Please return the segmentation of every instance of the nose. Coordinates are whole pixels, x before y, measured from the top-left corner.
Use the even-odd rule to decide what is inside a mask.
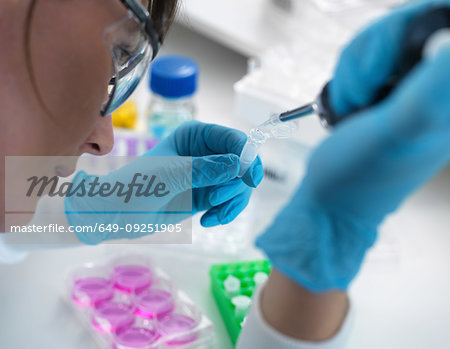
[[[112,120],[111,116],[107,116],[103,117],[100,117],[97,122],[95,128],[81,148],[82,153],[89,153],[95,155],[104,155],[108,154],[112,150],[114,143],[114,136],[113,131]]]

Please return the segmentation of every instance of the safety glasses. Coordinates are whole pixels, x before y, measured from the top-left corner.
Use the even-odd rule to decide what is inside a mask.
[[[109,83],[108,90],[108,100],[102,105],[101,112],[102,116],[109,115],[121,106],[130,96],[134,91],[145,74],[152,60],[158,53],[160,42],[149,13],[140,3],[135,0],[120,0],[123,5],[127,8],[128,12],[127,16],[121,20],[107,27],[104,32],[103,39],[111,54],[114,66],[114,74]]]

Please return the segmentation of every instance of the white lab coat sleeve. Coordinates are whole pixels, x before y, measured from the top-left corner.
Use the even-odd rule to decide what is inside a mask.
[[[65,215],[64,202],[64,198],[59,196],[51,197],[45,196],[39,200],[33,217],[27,226],[47,226],[51,224],[61,226],[67,230],[63,233],[51,232],[35,233],[10,233],[0,234],[0,263],[14,264],[20,262],[25,259],[28,254],[33,251],[45,250],[64,247],[78,246],[82,245],[74,233],[67,231],[68,223]]]
[[[242,330],[237,344],[236,349],[248,349],[252,348],[265,349],[344,349],[346,345],[351,329],[353,321],[353,311],[351,305],[345,320],[338,332],[331,338],[322,342],[316,342],[304,341],[291,338],[277,331],[266,322],[262,315],[260,304],[260,298],[262,286],[255,293],[253,303]]]

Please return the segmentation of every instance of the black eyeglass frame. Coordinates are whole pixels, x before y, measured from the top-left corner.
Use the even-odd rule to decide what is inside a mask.
[[[148,10],[141,4],[135,0],[120,0],[120,1],[130,13],[131,13],[143,32],[146,34],[147,38],[152,49],[152,55],[151,62],[156,57],[160,48],[160,38],[155,29],[154,23]],[[118,72],[122,77],[127,74],[134,69],[137,64],[139,64],[139,61],[135,61],[130,64],[128,68],[124,71]],[[116,78],[115,76],[110,79],[109,85],[113,87],[110,96],[115,96],[117,86],[116,82]],[[109,98],[107,104],[103,106],[101,112],[101,116],[106,116],[106,112],[113,100],[113,98]]]
[[[135,0],[119,0],[135,17],[138,21],[141,27],[147,35],[153,50],[153,54],[152,61],[156,56],[160,47],[160,38],[155,29],[154,23],[148,10],[141,4]]]

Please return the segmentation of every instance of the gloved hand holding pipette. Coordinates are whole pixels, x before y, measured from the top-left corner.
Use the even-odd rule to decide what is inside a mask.
[[[250,131],[247,143],[241,155],[241,168],[240,175],[243,175],[257,155],[259,149],[268,137],[273,134],[274,138],[288,138],[295,128],[294,123],[298,119],[312,115],[316,115],[324,128],[332,128],[349,117],[356,112],[370,107],[385,99],[419,62],[425,57],[434,55],[442,45],[448,45],[450,41],[450,9],[445,6],[435,6],[431,9],[429,1],[418,6],[428,9],[412,20],[408,24],[400,34],[398,28],[392,28],[399,36],[399,43],[388,52],[398,59],[399,65],[393,69],[391,65],[393,60],[385,60],[379,63],[375,69],[384,74],[372,76],[373,70],[365,71],[363,66],[358,74],[353,74],[358,65],[359,56],[354,56],[355,47],[360,47],[365,44],[358,38],[344,51],[341,61],[350,62],[344,67],[337,70],[339,80],[335,79],[325,85],[315,101],[291,110],[278,114],[273,115],[265,122],[256,128]],[[276,135],[279,129],[283,129],[281,137]],[[265,128],[266,132],[260,132],[260,128]],[[368,81],[361,81],[369,77]]]
[[[320,348],[345,349],[352,318],[346,291],[358,273],[367,251],[376,242],[378,225],[391,213],[401,206],[406,198],[450,163],[450,46],[441,43],[450,41],[440,38],[440,49],[422,59],[395,86],[388,83],[404,63],[401,53],[403,39],[411,24],[434,7],[437,2],[423,2],[399,9],[376,23],[357,36],[343,52],[328,88],[330,106],[337,116],[343,117],[328,138],[313,151],[308,162],[306,174],[296,193],[270,226],[257,240],[256,245],[263,250],[272,263],[274,268],[268,281],[257,297],[240,337],[237,349],[253,346],[261,348]],[[377,101],[380,89],[388,85],[392,87],[386,98]],[[450,14],[450,1],[443,1],[449,6],[445,12]]]
[[[337,289],[345,290],[358,272],[367,250],[376,240],[377,228],[387,215],[396,210],[402,203],[404,199],[449,163],[450,155],[450,46],[444,47],[432,57],[424,59],[401,81],[387,98],[371,108],[355,113],[371,103],[377,92],[403,63],[399,46],[409,23],[431,4],[424,3],[408,7],[382,20],[361,34],[344,50],[331,84],[331,107],[344,115],[351,113],[352,117],[337,125],[333,134],[316,149],[309,160],[306,175],[296,194],[265,233],[258,239],[257,243],[280,271],[313,292],[321,292]]]

